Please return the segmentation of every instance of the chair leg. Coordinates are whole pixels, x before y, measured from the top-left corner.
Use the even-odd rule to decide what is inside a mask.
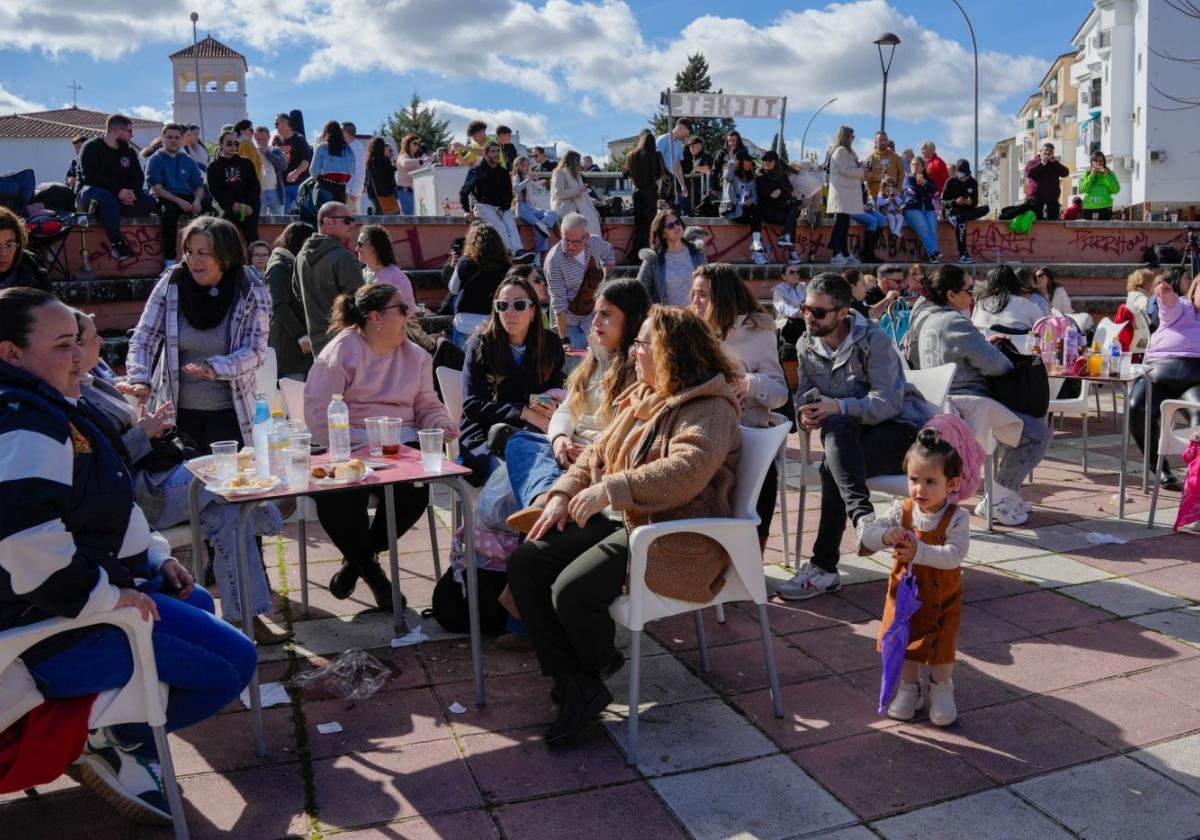
[[[790,553],[790,538],[788,524],[786,496],[786,458],[781,456],[777,460],[777,477],[780,513],[780,522],[783,541],[783,554],[785,562]]]
[[[1147,529],[1154,528],[1157,503],[1160,487],[1160,478],[1165,460],[1164,454],[1160,451],[1157,461],[1157,466],[1153,478],[1153,489],[1151,499],[1151,503],[1147,523]]]
[[[783,718],[783,712],[781,694],[769,625],[767,610],[765,604],[757,604],[762,642],[774,714],[776,718]]]
[[[804,520],[806,508],[807,488],[802,466],[800,493],[799,500],[799,508],[797,518],[797,526],[794,547],[794,554],[792,560],[792,567],[794,571],[800,568],[801,545],[804,531]]]
[[[176,776],[165,727],[152,727],[164,789],[171,814],[176,840],[188,840],[189,835],[184,808]]]
[[[308,592],[307,545],[306,522],[305,516],[301,516],[298,520],[298,546],[302,615],[306,618],[310,615]]]
[[[1085,409],[1082,416],[1082,425],[1083,455],[1082,462],[1084,475],[1088,476],[1088,413],[1085,405]]]
[[[639,715],[641,640],[642,630],[631,630],[630,647],[629,706],[627,756],[627,765],[636,766],[638,761],[637,746]]]
[[[704,626],[701,609],[692,611],[694,622],[699,654],[700,668],[701,673],[706,674],[709,672],[709,659]]]
[[[987,529],[990,533],[994,531],[993,514],[993,507],[995,503],[994,472],[994,466],[995,454],[985,457],[985,491],[987,495],[988,502],[987,507]]]
[[[430,533],[431,547],[435,571],[436,579],[440,580],[442,576],[437,531],[437,524],[433,505],[432,501],[427,507],[427,516]]]
[[[723,604],[717,604],[714,608],[716,617],[718,624],[725,624],[726,618]]]

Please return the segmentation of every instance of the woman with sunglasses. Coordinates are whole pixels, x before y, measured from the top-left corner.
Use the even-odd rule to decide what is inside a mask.
[[[315,361],[304,388],[304,415],[315,442],[328,443],[327,408],[333,394],[342,394],[350,415],[352,444],[365,443],[365,419],[380,416],[403,419],[402,442],[413,445],[418,429],[441,428],[448,440],[459,434],[434,389],[432,357],[406,337],[410,307],[401,290],[384,282],[360,286],[353,294],[343,294],[334,301],[330,331],[334,336]],[[391,585],[376,556],[388,547],[386,514],[382,489],[357,488],[314,496],[319,520],[344,560],[330,581],[329,590],[339,600],[351,597],[360,578],[367,583],[379,609],[392,611]],[[393,489],[398,536],[404,533],[420,519],[428,503],[428,487],[401,483]],[[373,522],[366,511],[373,494],[378,503]]]
[[[221,218],[233,223],[241,233],[245,244],[258,240],[258,222],[261,199],[261,188],[256,168],[252,161],[238,154],[238,137],[233,131],[226,131],[219,136],[220,156],[208,166],[206,175],[209,191],[214,201],[219,206]]]
[[[1055,313],[1061,315],[1073,315],[1073,308],[1070,298],[1065,288],[1057,280],[1053,269],[1043,266],[1035,270],[1033,278],[1034,291],[1040,294],[1048,303],[1051,310]]]
[[[386,228],[377,224],[368,224],[360,228],[356,244],[359,259],[364,266],[363,275],[364,283],[383,283],[399,288],[409,307],[409,313],[416,313],[416,302],[411,282],[404,271],[397,264],[393,246]]]
[[[706,262],[702,248],[695,246],[684,237],[685,228],[680,218],[672,208],[657,213],[650,225],[650,239],[652,251],[645,249],[639,253],[642,263],[636,279],[645,287],[653,303],[672,306],[687,306],[689,301],[692,273]]]
[[[827,212],[835,216],[835,221],[828,245],[833,254],[831,265],[857,264],[860,260],[849,252],[847,241],[851,216],[864,214],[863,185],[869,171],[863,166],[853,149],[854,129],[843,125],[839,129],[826,158],[829,177],[829,191],[827,201]]]
[[[786,403],[789,393],[779,355],[777,337],[772,319],[758,302],[731,264],[717,263],[698,268],[692,278],[691,309],[712,328],[718,339],[722,350],[732,363],[738,375],[731,384],[741,406],[741,424],[753,428],[764,428],[770,425],[769,414]],[[777,473],[772,464],[764,481],[757,506],[760,521],[758,532],[764,546],[773,515],[777,488]]]
[[[654,306],[633,344],[637,381],[619,397],[613,420],[550,490],[547,505],[525,542],[509,557],[507,572],[510,589],[535,646],[542,673],[555,681],[551,696],[560,709],[556,721],[543,736],[550,747],[567,745],[592,723],[613,697],[603,681],[625,662],[614,646],[615,625],[607,609],[626,584],[629,559],[629,531],[648,522],[730,515],[740,448],[739,401],[733,390],[738,376],[709,326],[685,308]],[[723,587],[728,555],[707,536],[681,532],[655,541],[651,548],[644,582],[653,593],[696,603],[706,602]]]
[[[489,434],[494,426],[505,424],[519,430],[547,431],[550,419],[565,395],[564,350],[558,336],[542,327],[537,293],[527,281],[510,273],[497,288],[490,318],[467,343],[463,373],[463,411],[460,427],[462,436],[460,446],[462,463],[473,470],[475,480],[483,482],[500,462],[489,446]]]

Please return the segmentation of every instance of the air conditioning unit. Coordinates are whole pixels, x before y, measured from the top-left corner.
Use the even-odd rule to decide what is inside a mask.
[[[1133,157],[1125,157],[1123,160],[1123,168],[1127,171],[1132,171],[1135,167],[1135,163]]]
[[[1165,162],[1167,158],[1167,154],[1165,150],[1150,150],[1149,155],[1149,161],[1158,163]]]
[[[1090,92],[1086,90],[1080,91],[1080,103],[1085,106],[1090,106]]]

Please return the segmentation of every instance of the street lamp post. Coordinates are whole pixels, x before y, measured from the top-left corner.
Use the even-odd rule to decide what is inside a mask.
[[[972,23],[964,8],[958,0],[951,0],[963,16],[967,24],[971,38],[974,56],[974,153],[973,157],[975,177],[979,176],[978,152],[979,148],[979,65],[976,38]]]
[[[801,142],[800,159],[804,160],[806,135],[816,117],[827,107],[837,100],[837,97],[833,97],[816,110],[810,118],[803,132]]]
[[[898,36],[892,33],[883,33],[872,42],[877,46],[879,54],[883,79],[880,132],[885,131],[887,86],[888,76],[896,48],[901,42]],[[888,46],[890,50],[885,64],[883,49]]]
[[[205,132],[204,129],[204,120],[203,116],[201,83],[198,56],[197,29],[198,13],[193,11],[189,17],[193,25],[193,53],[196,78],[196,86],[199,122],[201,133],[200,142],[204,143]]]

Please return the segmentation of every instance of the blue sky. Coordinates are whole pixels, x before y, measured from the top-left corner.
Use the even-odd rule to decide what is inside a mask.
[[[518,127],[525,142],[564,142],[586,153],[602,153],[604,140],[637,133],[656,103],[655,93],[669,84],[689,51],[702,50],[710,60],[714,84],[730,92],[789,96],[786,138],[794,155],[805,123],[819,104],[836,95],[839,103],[818,117],[809,132],[808,148],[823,147],[843,121],[867,139],[878,122],[880,74],[873,38],[883,29],[902,35],[889,80],[888,129],[900,148],[934,137],[945,157],[969,156],[972,106],[970,40],[961,16],[949,0],[857,0],[845,3],[708,0],[694,2],[455,0],[388,4],[375,0],[274,4],[258,0],[163,0],[152,5],[100,1],[60,10],[39,0],[6,0],[0,12],[0,113],[70,104],[72,80],[81,83],[80,106],[157,116],[170,113],[169,53],[190,43],[189,10],[198,6],[201,28],[246,55],[253,72],[247,86],[252,120],[265,123],[275,111],[301,107],[310,132],[325,119],[354,120],[362,130],[372,129],[417,90],[459,128],[476,113]],[[962,0],[974,22],[981,52],[981,158],[995,140],[1012,133],[1015,113],[1090,10],[1091,0]],[[738,128],[764,146],[775,131],[774,123],[749,121]]]

